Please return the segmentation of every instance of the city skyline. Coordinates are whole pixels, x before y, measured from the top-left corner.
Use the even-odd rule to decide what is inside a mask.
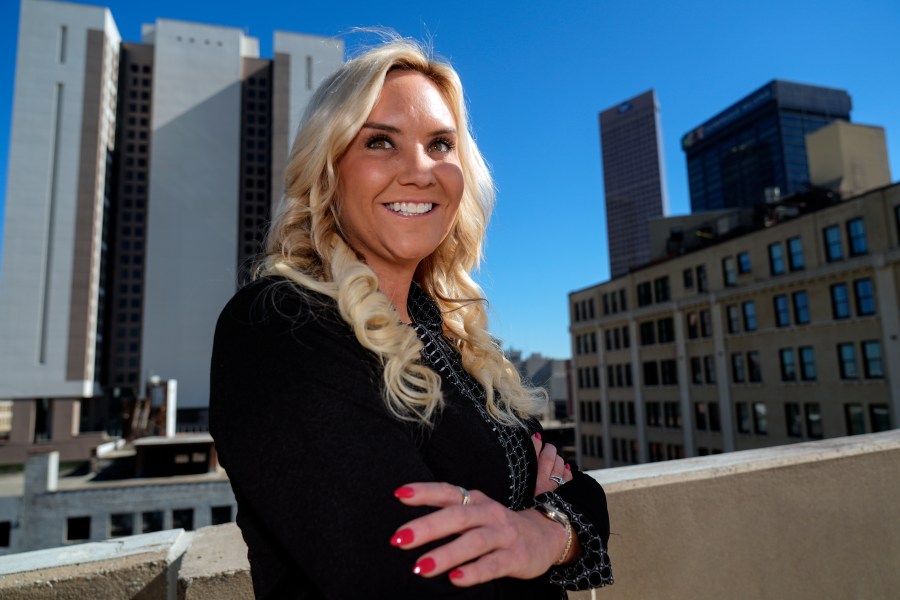
[[[888,2],[872,2],[837,20],[833,15],[842,13],[837,2],[813,5],[807,2],[763,3],[747,16],[710,3],[670,6],[657,2],[653,10],[628,6],[583,6],[565,14],[543,5],[479,7],[480,13],[398,4],[388,9],[348,2],[338,12],[319,7],[291,13],[281,2],[256,2],[253,12],[238,2],[222,2],[212,12],[208,6],[162,1],[150,6],[117,1],[91,3],[110,7],[125,40],[139,40],[141,23],[168,18],[240,27],[260,41],[261,56],[270,57],[273,29],[324,35],[344,34],[356,26],[383,25],[417,38],[431,37],[437,52],[449,58],[459,71],[467,91],[479,144],[494,170],[499,190],[497,209],[489,232],[486,263],[477,277],[491,302],[492,331],[509,346],[554,357],[570,357],[567,293],[608,279],[605,213],[596,118],[601,110],[652,87],[657,91],[662,113],[667,180],[673,215],[689,212],[685,157],[679,146],[682,135],[773,78],[846,89],[853,99],[852,121],[885,127],[894,181],[900,171],[900,117],[895,109],[900,83],[892,73],[891,33],[900,22],[900,8]],[[19,2],[6,2],[3,7],[0,70],[0,219],[5,205],[10,116]],[[352,35],[345,38],[349,53],[371,37]]]

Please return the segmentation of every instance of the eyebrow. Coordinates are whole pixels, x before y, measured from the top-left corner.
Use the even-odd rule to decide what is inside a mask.
[[[368,128],[398,134],[402,133],[400,129],[390,125],[374,122],[365,122],[362,127],[363,129]],[[457,134],[457,130],[454,128],[444,128],[433,131],[428,134],[432,136],[436,135]]]

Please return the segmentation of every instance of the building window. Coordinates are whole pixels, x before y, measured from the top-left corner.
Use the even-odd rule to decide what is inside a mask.
[[[876,313],[874,293],[873,285],[871,279],[866,278],[854,281],[854,291],[856,303],[857,313],[860,316],[874,315]]]
[[[744,251],[737,254],[738,272],[741,274],[746,274],[751,272],[752,268],[750,256],[749,252]]]
[[[862,218],[855,218],[846,223],[850,256],[858,256],[868,253],[868,248],[864,222]]]
[[[673,359],[668,359],[660,361],[661,381],[662,385],[677,385],[678,381],[676,361]]]
[[[768,246],[769,262],[771,275],[779,275],[785,273],[785,268],[783,250],[781,243],[773,243]]]
[[[696,269],[697,291],[701,293],[708,291],[708,284],[707,279],[706,270],[704,265],[698,265]]]
[[[645,386],[655,386],[659,385],[659,375],[657,362],[653,361],[648,361],[643,363],[643,382]]]
[[[667,317],[657,321],[657,336],[660,344],[673,342],[675,337],[674,330],[674,322],[672,317]]]
[[[808,324],[810,321],[810,311],[808,295],[806,291],[800,291],[792,293],[794,316],[795,324]]]
[[[808,437],[815,439],[821,439],[823,436],[823,432],[821,412],[819,403],[806,403],[805,406],[807,433]]]
[[[865,422],[865,415],[861,404],[856,403],[844,404],[845,420],[847,435],[857,435],[866,433]]]
[[[707,355],[703,357],[705,379],[708,384],[712,384],[716,383],[716,371],[714,359],[713,355]]]
[[[754,433],[761,435],[767,435],[768,431],[767,414],[767,405],[763,402],[755,402],[753,405],[753,421]]]
[[[642,346],[652,345],[655,344],[655,325],[653,321],[647,321],[640,324],[639,328],[640,342]]]
[[[662,425],[661,412],[661,406],[659,402],[647,402],[645,406],[646,410],[646,418],[647,426],[652,427],[659,427]]]
[[[732,378],[733,383],[744,383],[746,379],[744,357],[742,353],[733,353],[731,356]]]
[[[697,430],[706,431],[708,427],[707,421],[707,413],[706,404],[698,401],[695,405],[695,426]]]
[[[701,329],[701,333],[702,337],[707,338],[712,336],[712,323],[711,314],[710,310],[706,309],[700,312]]]
[[[880,342],[876,341],[867,341],[861,343],[864,367],[864,374],[866,378],[883,378],[884,376]]]
[[[721,430],[720,418],[719,413],[719,407],[718,403],[714,401],[707,404],[707,407],[709,415],[709,419],[710,431],[717,432]]]
[[[790,437],[802,437],[802,421],[799,404],[787,402],[789,403],[785,403],[785,412],[787,435]]]
[[[752,351],[747,353],[748,378],[750,382],[757,383],[762,382],[762,374],[761,369],[760,356],[758,351]]]
[[[833,317],[836,320],[849,318],[851,313],[849,298],[848,287],[844,282],[830,286]]]
[[[692,269],[688,268],[683,270],[683,287],[686,289],[693,289],[694,285],[694,278]]]
[[[740,332],[740,317],[738,305],[734,304],[726,306],[727,326],[728,332],[733,334]]]
[[[681,417],[680,404],[677,402],[664,402],[664,412],[665,426],[668,428],[681,428]]]
[[[703,377],[702,362],[700,357],[691,357],[690,361],[691,369],[691,378],[692,384],[703,384]]]
[[[794,352],[793,348],[784,348],[779,350],[781,377],[781,381],[796,381],[797,376],[796,371],[796,364]]]
[[[81,517],[70,517],[67,519],[66,538],[67,541],[80,541],[90,539],[91,516],[83,516]]]
[[[838,225],[833,225],[823,229],[823,234],[825,247],[826,259],[829,262],[839,261],[843,259],[843,252],[840,229]]]
[[[687,333],[689,339],[695,339],[699,337],[699,320],[698,313],[694,312],[686,314],[685,318],[687,323]]]
[[[172,528],[175,529],[181,528],[187,531],[192,531],[194,527],[194,510],[190,508],[186,508],[184,509],[176,509],[172,511],[172,515],[173,523]]]
[[[163,511],[148,511],[142,513],[142,532],[145,533],[160,531],[163,529]]]
[[[736,403],[736,410],[737,428],[739,433],[749,434],[751,431],[751,419],[748,404],[743,402]]]
[[[815,381],[817,377],[814,349],[811,346],[799,347],[800,365],[800,369],[801,379],[805,381]]]
[[[742,304],[743,313],[744,331],[751,332],[756,330],[757,326],[756,314],[754,301],[747,301]]]
[[[729,256],[722,259],[722,268],[724,285],[727,287],[735,286],[737,282],[737,273],[735,261],[733,257]]]
[[[859,375],[855,347],[853,343],[843,343],[837,345],[840,378],[844,380],[853,380],[858,379]]]
[[[886,431],[891,429],[890,416],[889,410],[887,404],[872,404],[869,408],[870,415],[871,431],[876,432]]]
[[[669,278],[666,276],[655,279],[654,282],[655,302],[660,303],[670,300],[670,293]]]
[[[798,237],[794,237],[787,240],[788,254],[788,261],[790,270],[795,271],[804,269],[805,265],[804,253],[803,252],[802,238]]]
[[[790,325],[790,312],[788,299],[786,295],[776,295],[773,299],[775,322],[777,327],[785,327]]]
[[[11,521],[0,521],[0,547],[7,548],[11,546]]]
[[[653,301],[651,285],[649,282],[644,282],[637,285],[637,295],[638,307],[642,307],[650,305]]]
[[[129,513],[110,514],[110,537],[122,537],[134,535],[134,523],[133,514]]]

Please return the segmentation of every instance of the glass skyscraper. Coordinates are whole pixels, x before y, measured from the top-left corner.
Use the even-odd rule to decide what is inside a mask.
[[[761,205],[776,192],[783,196],[807,189],[809,177],[804,136],[837,119],[850,120],[851,99],[847,91],[774,80],[726,109],[682,137],[682,146],[687,158],[692,212]]]

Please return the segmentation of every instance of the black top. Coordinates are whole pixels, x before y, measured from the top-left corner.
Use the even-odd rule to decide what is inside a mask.
[[[552,569],[538,580],[501,579],[470,588],[455,588],[445,575],[427,580],[411,573],[416,559],[441,542],[407,551],[390,546],[390,538],[400,525],[435,508],[403,506],[392,494],[395,489],[410,482],[443,481],[480,491],[515,510],[532,507],[537,462],[528,431],[504,426],[490,419],[484,408],[484,389],[461,368],[458,355],[441,335],[441,318],[436,306],[415,284],[410,291],[409,309],[425,347],[422,359],[441,375],[445,407],[431,429],[389,416],[381,396],[381,368],[376,357],[358,343],[349,325],[340,318],[333,300],[277,278],[258,280],[239,291],[223,310],[217,325],[212,358],[210,424],[222,466],[227,470],[238,504],[237,522],[247,544],[255,592],[258,598],[486,598],[564,598],[561,588],[584,589],[613,582],[605,549],[609,531],[605,495],[594,479],[580,473],[554,493],[543,495],[569,514],[585,553],[570,567]]]

